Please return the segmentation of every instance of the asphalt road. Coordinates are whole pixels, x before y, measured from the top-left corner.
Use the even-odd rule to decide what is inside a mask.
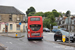
[[[44,35],[44,39],[42,41],[34,40],[33,41],[29,41],[27,40],[26,33],[25,33],[25,37],[22,38],[11,38],[11,37],[4,37],[4,36],[0,36],[0,42],[2,44],[2,46],[6,48],[6,50],[75,50],[75,48],[74,47],[70,47],[70,46],[59,45],[61,44],[53,43],[53,42],[46,41],[47,40],[55,41],[53,40],[53,36],[55,34],[49,33],[49,32],[44,32],[43,36]],[[45,39],[46,39],[46,40]]]

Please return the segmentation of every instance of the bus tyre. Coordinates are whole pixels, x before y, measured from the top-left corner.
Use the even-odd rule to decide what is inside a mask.
[[[42,39],[38,39],[41,41],[42,41]]]

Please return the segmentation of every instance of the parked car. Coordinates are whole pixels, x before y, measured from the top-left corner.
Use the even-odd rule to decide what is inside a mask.
[[[43,31],[48,32],[49,32],[51,31],[47,28],[43,28]]]
[[[60,28],[61,30],[68,31],[66,28]]]
[[[54,29],[51,31],[56,33],[56,32],[60,30],[57,29]]]
[[[66,37],[65,43],[67,41],[69,41],[69,32],[64,31],[60,29],[59,30],[61,31],[57,31],[54,35],[54,39],[55,41],[60,40],[62,41],[62,35],[65,35]],[[75,34],[73,33],[74,34],[70,33],[70,40],[71,42],[75,42]]]

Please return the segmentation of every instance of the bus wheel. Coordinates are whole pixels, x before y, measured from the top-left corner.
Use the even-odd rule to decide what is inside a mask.
[[[38,39],[41,41],[42,41],[42,39]]]

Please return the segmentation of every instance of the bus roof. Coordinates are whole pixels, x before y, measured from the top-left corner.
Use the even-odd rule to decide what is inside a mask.
[[[43,17],[41,16],[30,16],[27,18],[36,17]]]

